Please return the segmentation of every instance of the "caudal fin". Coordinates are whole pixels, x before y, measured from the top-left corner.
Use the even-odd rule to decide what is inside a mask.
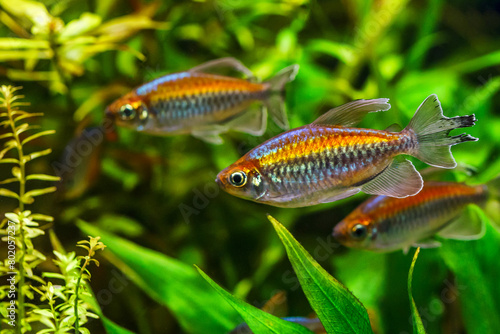
[[[284,89],[285,84],[293,80],[297,74],[299,69],[299,64],[295,64],[281,70],[272,78],[267,81],[270,86],[270,94],[264,103],[265,103],[269,113],[274,122],[284,130],[289,130],[289,124],[287,116],[283,99],[283,95]]]
[[[411,121],[405,129],[407,131],[412,130],[416,135],[418,143],[417,152],[413,155],[422,161],[430,165],[443,168],[453,168],[457,165],[451,153],[451,146],[460,143],[470,141],[477,141],[478,139],[464,133],[456,136],[448,136],[449,132],[454,129],[474,126],[476,119],[474,115],[464,116],[460,116],[449,118],[444,116],[440,103],[436,95],[432,94],[420,105]]]

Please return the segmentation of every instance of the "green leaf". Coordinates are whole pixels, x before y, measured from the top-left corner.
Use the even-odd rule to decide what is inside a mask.
[[[26,180],[35,180],[52,181],[60,181],[60,177],[50,175],[42,174],[32,174],[28,176],[27,175]]]
[[[41,189],[36,189],[26,192],[22,198],[22,201],[25,203],[29,204],[33,202],[33,197],[42,195],[56,191],[57,188],[55,187],[49,187]]]
[[[300,325],[290,322],[281,319],[257,308],[235,297],[222,288],[199,268],[195,266],[198,271],[203,278],[239,313],[254,333],[312,333],[310,330]]]
[[[0,184],[7,184],[15,182],[19,182],[20,181],[16,178],[10,178],[0,181]]]
[[[414,267],[419,254],[420,248],[418,248],[415,252],[409,272],[408,277],[408,291],[411,305],[413,325],[413,330],[414,334],[425,334],[426,332],[424,327],[419,313],[412,295],[412,280]]]
[[[118,325],[106,317],[104,316],[100,316],[107,334],[132,334],[134,333]]]
[[[12,198],[19,199],[19,198],[18,194],[14,193],[14,192],[7,189],[1,188],[0,189],[0,196],[10,197]]]
[[[42,48],[46,49],[50,47],[50,45],[48,41],[28,39],[18,38],[0,38],[0,49],[37,49]]]
[[[80,18],[70,21],[64,28],[59,35],[59,41],[64,41],[84,34],[98,27],[102,23],[102,18],[98,15],[91,13],[86,12],[81,14]]]
[[[290,261],[298,278],[302,288],[312,307],[318,316],[328,333],[372,333],[369,318],[366,310],[356,297],[351,294],[344,286],[323,269],[301,245],[294,238],[285,227],[268,214],[268,219],[270,220],[284,245]]]
[[[24,145],[29,142],[33,140],[42,136],[53,134],[55,133],[55,130],[45,130],[47,131],[42,131],[32,135],[24,139],[21,143],[23,145]]]
[[[53,151],[50,149],[46,149],[44,150],[35,152],[25,156],[25,162],[27,162],[42,156],[45,156],[51,153]]]
[[[475,211],[486,225],[486,233],[480,240],[461,241],[446,239],[441,240],[442,244],[440,252],[446,264],[452,271],[456,277],[455,288],[456,292],[451,294],[453,298],[459,297],[467,333],[497,333],[500,326],[500,291],[497,278],[500,277],[500,267],[497,262],[500,257],[500,234],[491,224],[488,218],[480,208],[472,205],[471,209]]]
[[[107,246],[106,250],[113,253],[113,263],[125,273],[129,278],[149,295],[158,302],[168,307],[175,315],[185,332],[194,333],[225,333],[237,326],[241,319],[236,311],[214,290],[208,289],[205,281],[192,266],[149,249],[140,246],[83,222],[78,222],[78,227],[87,235],[100,235],[103,243]]]

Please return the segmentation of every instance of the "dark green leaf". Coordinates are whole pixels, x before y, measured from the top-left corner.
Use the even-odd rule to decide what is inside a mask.
[[[132,334],[134,333],[118,325],[109,319],[104,316],[100,316],[107,334]]]
[[[238,325],[240,318],[235,310],[214,290],[208,289],[205,281],[192,266],[154,251],[139,246],[131,242],[96,228],[80,221],[77,226],[86,234],[101,236],[102,241],[113,254],[114,264],[118,267],[136,284],[158,302],[168,307],[174,314],[186,332],[193,333],[225,333]]]
[[[204,279],[239,313],[254,333],[302,333],[306,334],[312,332],[303,326],[290,322],[281,319],[257,308],[233,296],[222,288],[216,283],[200,269],[196,267]]]
[[[478,240],[466,241],[442,240],[441,254],[448,267],[452,270],[456,277],[456,294],[460,300],[467,333],[497,333],[500,326],[500,292],[498,278],[500,274],[500,267],[497,262],[500,257],[500,233],[493,228],[488,218],[480,208],[473,206],[472,208],[480,217],[486,225],[486,233],[484,237]]]
[[[347,289],[320,266],[312,257],[294,238],[287,229],[272,217],[268,216],[284,245],[291,263],[297,275],[302,288],[312,307],[318,316],[328,333],[372,333],[369,318],[366,310],[356,297],[351,294]]]

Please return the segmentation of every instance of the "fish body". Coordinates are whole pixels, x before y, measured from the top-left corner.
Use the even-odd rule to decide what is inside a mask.
[[[430,95],[419,108],[409,126],[400,132],[355,128],[349,127],[367,113],[382,110],[389,110],[388,99],[364,100],[354,101],[330,111],[311,124],[288,131],[273,138],[253,149],[236,162],[219,173],[216,182],[225,190],[233,195],[266,204],[282,207],[298,207],[330,202],[350,196],[362,190],[371,194],[381,194],[397,197],[405,197],[418,193],[422,187],[422,178],[409,161],[398,156],[403,154],[415,156],[428,163],[445,168],[452,168],[456,165],[448,147],[457,143],[476,139],[467,135],[448,137],[448,132],[453,128],[472,126],[475,120],[474,116],[448,118],[443,116],[436,95]],[[435,118],[435,122],[428,121]]]
[[[488,198],[489,193],[487,185],[468,186],[462,183],[430,181],[426,181],[423,188],[417,195],[404,198],[394,198],[386,196],[375,196],[365,201],[343,220],[335,226],[333,234],[336,239],[346,246],[376,251],[390,251],[407,248],[431,237],[450,226],[449,230],[443,236],[450,236],[454,233],[458,236],[469,236],[480,235],[481,226],[469,218],[460,220],[467,206],[471,204],[483,205]],[[456,225],[455,229],[450,225],[455,221]],[[463,229],[462,233],[457,229]]]
[[[293,65],[281,71],[273,78],[266,82],[259,82],[215,74],[206,72],[221,64],[232,66],[244,66],[233,58],[226,58],[201,65],[191,70],[167,75],[154,80],[138,87],[113,103],[107,109],[107,115],[113,115],[117,125],[156,135],[173,135],[190,133],[209,142],[220,143],[218,135],[231,129],[258,135],[264,133],[267,123],[267,109],[271,114],[276,123],[284,129],[288,129],[288,123],[281,95],[285,84],[294,78],[298,70],[298,65]],[[260,103],[261,108],[249,108],[256,103]],[[245,68],[245,73],[252,73]]]

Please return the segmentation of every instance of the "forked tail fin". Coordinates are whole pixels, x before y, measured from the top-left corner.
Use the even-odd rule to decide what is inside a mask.
[[[432,94],[420,105],[409,124],[405,129],[407,131],[412,130],[416,135],[418,143],[417,146],[417,152],[413,155],[424,162],[433,166],[445,168],[453,168],[457,165],[451,153],[451,146],[460,143],[470,141],[477,141],[478,139],[464,133],[456,136],[448,136],[449,132],[454,129],[474,126],[476,119],[474,115],[464,116],[460,116],[449,118],[444,116],[440,103],[436,95]]]
[[[293,80],[297,74],[299,69],[299,64],[295,64],[285,68],[280,71],[273,77],[266,82],[270,85],[270,94],[264,103],[265,103],[269,113],[274,122],[281,128],[285,130],[289,130],[289,125],[284,103],[283,99],[283,95],[284,89],[285,84]]]

